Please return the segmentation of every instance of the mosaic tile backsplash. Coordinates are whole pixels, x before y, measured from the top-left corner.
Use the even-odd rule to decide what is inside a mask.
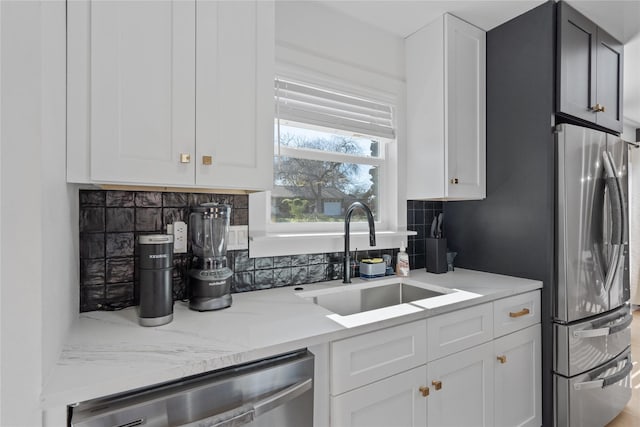
[[[248,225],[248,195],[145,192],[98,190],[80,190],[79,196],[80,216],[80,311],[111,310],[135,305],[136,259],[136,238],[138,234],[161,233],[166,232],[166,225],[178,220],[187,222],[191,208],[202,203],[211,202],[225,203],[232,205],[231,225]],[[247,250],[227,252],[229,266],[234,272],[232,287],[233,293],[318,282],[342,278],[342,253],[333,253],[255,258],[249,258]],[[174,254],[173,288],[174,300],[188,299],[186,279],[193,257],[191,253]],[[384,254],[392,255],[394,266],[397,249],[360,252],[358,257],[380,257]],[[412,253],[419,240],[409,238],[408,249],[413,262],[419,262],[421,256],[424,268],[424,251]],[[423,212],[423,202],[409,202],[411,219],[422,218],[415,214],[416,210]]]
[[[409,236],[408,241],[407,252],[409,256],[411,269],[424,269],[426,265],[425,239],[429,236],[432,221],[438,214],[443,212],[443,202],[423,201],[407,201],[407,229],[418,232],[416,236]],[[446,228],[446,217],[444,218],[444,224]],[[444,230],[446,238],[446,229]]]

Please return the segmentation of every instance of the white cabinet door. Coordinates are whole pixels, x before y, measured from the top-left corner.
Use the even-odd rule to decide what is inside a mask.
[[[216,188],[269,189],[272,185],[273,146],[274,136],[274,4],[270,1],[203,1],[198,3],[197,23],[196,114],[196,185]]]
[[[407,199],[482,199],[486,197],[486,112],[486,51],[485,32],[449,14],[442,17],[418,31],[405,40],[407,96]]]
[[[494,341],[495,358],[495,425],[509,427],[519,426],[536,427],[541,425],[541,367],[540,324],[528,328],[505,336]]]
[[[486,47],[484,31],[452,16],[447,14],[444,21],[445,29],[445,70],[444,74],[445,84],[445,122],[446,188],[445,197],[453,199],[482,199],[486,197],[485,170],[486,164]]]
[[[93,1],[90,8],[90,160],[91,179],[95,181],[186,185],[194,183],[194,163],[181,163],[181,154],[193,156],[195,145],[195,1],[174,1],[155,2],[131,1]]]
[[[448,426],[454,427],[493,426],[494,400],[494,368],[493,341],[431,362],[427,366],[429,377],[430,396],[428,398],[428,427],[434,427]]]
[[[427,369],[424,365],[419,367],[373,383],[332,398],[332,406],[331,427],[422,427],[426,426],[427,402],[430,397],[424,396],[421,387],[426,387],[427,375]]]

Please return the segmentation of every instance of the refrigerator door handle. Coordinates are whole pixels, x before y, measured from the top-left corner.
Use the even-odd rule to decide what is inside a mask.
[[[575,383],[573,386],[576,391],[588,389],[601,388],[605,388],[614,384],[615,384],[629,375],[633,368],[630,354],[625,357],[626,364],[623,369],[607,377],[595,380],[583,382]]]
[[[615,168],[611,153],[605,150],[602,154],[603,158],[603,163],[606,174],[605,178],[609,196],[611,201],[612,219],[612,228],[611,243],[612,249],[611,264],[607,271],[604,287],[605,292],[609,292],[614,281],[621,259],[624,254],[622,247],[624,243],[624,236],[625,232],[624,227],[625,223],[624,210],[625,203],[621,187],[620,179]]]
[[[577,330],[572,333],[575,338],[588,338],[605,336],[612,335],[625,329],[630,325],[633,319],[632,315],[628,312],[625,316],[621,317],[622,321],[612,326],[602,328],[581,330]]]

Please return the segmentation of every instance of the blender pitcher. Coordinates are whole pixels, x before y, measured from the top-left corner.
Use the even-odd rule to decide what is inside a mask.
[[[192,247],[196,260],[193,268],[189,270],[189,308],[200,311],[221,309],[230,306],[232,301],[230,291],[233,272],[227,267],[226,248],[228,236],[231,206],[223,204],[205,203],[193,209],[189,217]]]
[[[229,228],[230,213],[231,207],[227,205],[211,203],[205,203],[194,209],[190,216],[193,252],[198,257],[202,268],[207,270],[220,269],[227,267],[226,262],[226,247]]]

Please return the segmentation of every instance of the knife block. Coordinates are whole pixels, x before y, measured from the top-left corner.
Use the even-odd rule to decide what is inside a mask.
[[[426,256],[426,271],[432,273],[436,273],[438,274],[447,272],[447,261],[446,257],[447,247],[447,242],[445,238],[426,238],[425,248]]]

